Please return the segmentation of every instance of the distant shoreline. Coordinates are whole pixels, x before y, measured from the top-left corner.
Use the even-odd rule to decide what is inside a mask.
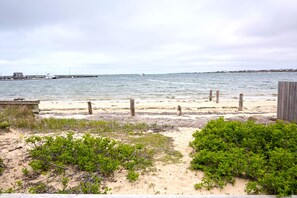
[[[91,78],[98,77],[98,75],[57,75],[53,76],[39,75],[28,75],[19,77],[11,76],[0,76],[0,81],[4,81],[19,80],[47,80],[52,79],[73,78]]]
[[[71,78],[92,78],[101,76],[120,75],[141,75],[139,74],[103,74],[89,75],[77,74],[75,75],[54,75],[54,78],[49,78],[45,75],[27,75],[20,78],[15,78],[12,76],[0,76],[0,81],[7,80],[35,80],[52,79]],[[149,75],[159,75],[178,74],[201,74],[206,73],[204,74],[213,73],[268,73],[287,72],[297,72],[297,69],[270,69],[266,70],[240,70],[220,71],[200,72],[184,72],[172,73],[152,74],[141,74],[142,76]]]
[[[206,72],[209,73],[262,73],[277,72],[297,72],[297,69],[270,69],[268,70],[243,70],[227,71],[222,71],[210,72]]]

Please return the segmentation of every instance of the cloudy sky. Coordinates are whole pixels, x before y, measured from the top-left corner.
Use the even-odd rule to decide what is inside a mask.
[[[15,71],[20,71],[26,74],[99,74],[199,72],[223,70],[297,68],[297,0],[133,0],[0,0],[0,75],[10,75]]]

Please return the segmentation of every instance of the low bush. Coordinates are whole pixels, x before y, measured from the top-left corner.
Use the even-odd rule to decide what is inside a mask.
[[[32,158],[30,165],[34,171],[39,173],[53,169],[59,172],[63,172],[69,164],[83,171],[94,172],[104,176],[108,176],[112,175],[114,171],[120,168],[124,168],[128,170],[136,170],[152,165],[152,157],[141,144],[137,144],[133,146],[125,144],[123,144],[112,139],[99,137],[94,137],[89,134],[85,134],[81,139],[76,139],[73,137],[73,133],[68,133],[67,137],[59,136],[55,137],[47,136],[46,137],[32,136],[25,141],[34,145],[32,150],[29,151]]]
[[[213,187],[222,187],[228,183],[235,183],[235,177],[245,178],[250,180],[246,187],[246,192],[255,194],[259,193],[274,194],[282,196],[297,194],[297,124],[287,124],[280,122],[268,125],[256,124],[251,121],[246,122],[232,121],[226,121],[222,118],[211,121],[200,131],[195,132],[193,135],[195,139],[189,144],[195,151],[192,156],[191,168],[204,171],[205,175],[201,183],[196,184],[195,188],[205,188],[209,189]]]

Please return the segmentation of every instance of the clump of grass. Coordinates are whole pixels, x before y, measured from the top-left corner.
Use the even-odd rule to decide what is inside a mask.
[[[0,122],[0,130],[7,130],[9,128],[10,124],[9,125],[8,121],[4,121]]]
[[[140,143],[151,149],[152,149],[153,154],[158,157],[157,160],[166,163],[180,162],[179,161],[183,156],[180,152],[175,150],[174,148],[173,139],[170,137],[165,136],[161,134],[153,133],[145,133],[138,137],[132,137],[126,140],[130,143],[134,144],[138,144]]]
[[[134,171],[129,171],[127,175],[127,180],[128,178],[129,182],[134,182],[138,180],[139,175],[140,174]]]
[[[0,175],[3,173],[4,169],[4,163],[2,158],[0,158]]]
[[[16,106],[8,106],[0,112],[0,122],[6,122],[11,126],[17,128],[26,128],[30,129],[34,128],[35,124],[35,120],[34,115],[31,110],[31,109],[26,106],[14,107]]]

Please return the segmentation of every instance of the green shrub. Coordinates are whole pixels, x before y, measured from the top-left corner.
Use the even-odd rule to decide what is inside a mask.
[[[45,137],[32,136],[25,141],[34,145],[33,149],[29,151],[32,158],[30,165],[34,171],[39,173],[47,171],[50,169],[54,169],[56,171],[63,171],[69,165],[76,166],[79,170],[91,172],[96,172],[108,176],[112,174],[116,170],[120,168],[124,168],[128,170],[135,170],[142,168],[142,164],[151,165],[152,156],[148,154],[145,148],[141,145],[137,144],[133,146],[125,144],[123,144],[112,139],[99,137],[94,137],[89,134],[85,134],[81,139],[74,139],[73,133],[68,133],[66,138],[62,136],[52,137],[49,136]]]
[[[200,188],[204,187],[208,189],[215,187],[219,187],[223,188],[227,183],[234,183],[236,177],[246,178],[251,180],[246,187],[247,193],[261,193],[274,194],[284,196],[297,194],[297,124],[285,124],[281,121],[274,124],[267,125],[257,124],[251,121],[246,122],[232,121],[226,121],[222,118],[219,119],[211,121],[200,131],[195,132],[193,135],[195,139],[189,144],[196,150],[192,156],[191,168],[205,172],[205,176],[201,183],[196,184],[194,188]]]

